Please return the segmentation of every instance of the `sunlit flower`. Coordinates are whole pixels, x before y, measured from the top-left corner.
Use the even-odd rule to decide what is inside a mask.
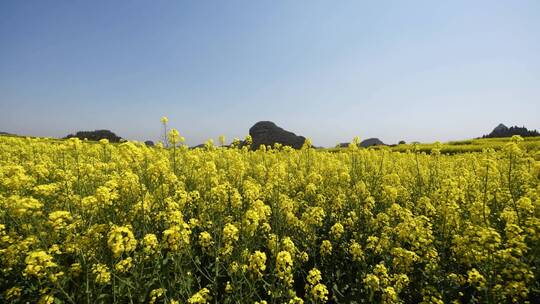
[[[124,253],[128,253],[136,249],[137,242],[130,228],[126,226],[114,226],[111,230],[108,235],[108,240],[107,244],[108,244],[115,257],[118,257]]]
[[[104,285],[110,283],[111,279],[111,274],[107,266],[103,264],[96,264],[92,266],[92,273],[93,273],[95,277],[95,281],[97,284]]]
[[[188,299],[188,303],[193,304],[204,304],[209,302],[212,298],[210,295],[210,291],[206,288],[204,288],[200,290]]]

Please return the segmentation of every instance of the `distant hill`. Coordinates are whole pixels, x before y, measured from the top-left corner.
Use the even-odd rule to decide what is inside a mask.
[[[382,141],[377,138],[369,138],[367,139],[362,141],[360,144],[361,147],[368,147],[372,146],[385,145]]]
[[[191,146],[190,149],[202,149],[206,147],[204,143],[203,144],[199,144],[194,146]]]
[[[361,141],[359,145],[360,147],[364,147],[364,148],[372,146],[387,145],[379,139],[377,138],[368,138],[368,139]],[[349,143],[342,143],[338,144],[338,147],[345,148],[349,146]]]
[[[111,142],[119,142],[123,139],[114,133],[109,130],[97,130],[93,131],[79,131],[74,134],[70,134],[65,137],[65,139],[76,137],[82,140],[86,138],[87,139],[93,141],[98,141],[101,139],[108,139],[110,143]]]
[[[540,133],[536,130],[529,130],[525,127],[521,127],[513,126],[509,128],[502,123],[498,125],[498,126],[494,128],[492,132],[486,135],[483,135],[482,138],[493,138],[510,137],[514,135],[519,135],[523,137],[536,136],[540,136]]]

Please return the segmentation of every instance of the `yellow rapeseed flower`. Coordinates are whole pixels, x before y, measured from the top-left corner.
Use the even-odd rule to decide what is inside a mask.
[[[109,284],[111,280],[111,274],[107,266],[103,264],[97,263],[99,264],[94,264],[92,267],[92,273],[94,274],[95,278],[95,282],[100,285],[102,285]]]
[[[266,254],[263,252],[259,251],[255,251],[249,258],[249,270],[257,277],[261,277],[263,274],[266,268]]]
[[[188,299],[188,303],[193,304],[204,304],[209,302],[212,298],[210,294],[210,292],[207,288],[203,288],[193,295]]]
[[[129,253],[135,250],[137,243],[137,241],[134,236],[132,231],[131,231],[130,227],[126,226],[113,226],[108,235],[108,241],[107,243],[112,252],[115,257],[118,257],[124,253]]]

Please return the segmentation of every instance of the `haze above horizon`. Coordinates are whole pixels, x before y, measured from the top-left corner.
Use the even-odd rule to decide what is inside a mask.
[[[395,143],[400,140],[429,142],[465,139],[487,134],[500,123],[540,130],[540,1],[451,1],[380,1],[369,3],[354,1],[33,1],[1,1],[0,6],[0,131],[26,135],[60,137],[81,130],[108,129],[125,138],[140,140],[158,140],[161,133],[160,116],[168,115],[170,126],[178,129],[191,146],[223,134],[230,140],[234,137],[243,138],[254,123],[269,119],[285,129],[310,138],[317,146],[330,146],[351,140],[354,136],[379,138],[386,143]]]

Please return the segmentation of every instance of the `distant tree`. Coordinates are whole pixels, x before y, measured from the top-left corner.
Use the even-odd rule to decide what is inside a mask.
[[[407,143],[403,140],[400,140],[398,143],[399,145],[403,145]]]
[[[146,140],[148,141],[145,141],[145,145],[150,147],[154,146],[154,142],[150,140]]]

